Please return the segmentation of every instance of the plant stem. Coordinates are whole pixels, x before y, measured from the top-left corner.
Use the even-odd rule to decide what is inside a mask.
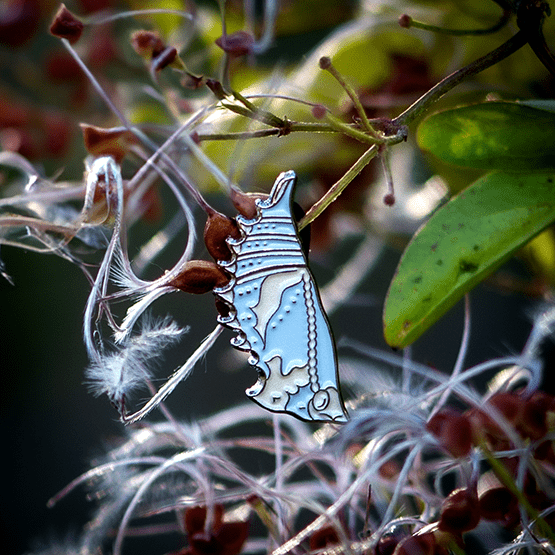
[[[367,117],[358,95],[352,86],[348,82],[344,80],[342,76],[332,64],[331,59],[325,57],[320,60],[321,67],[330,73],[338,82],[345,91],[351,100],[360,118],[364,128],[369,135],[375,139],[379,139],[379,134],[374,130]]]
[[[301,230],[317,218],[331,203],[335,201],[342,192],[370,161],[370,160],[376,156],[379,150],[379,146],[375,144],[366,150],[347,172],[329,189],[325,195],[310,208],[306,214],[298,224],[298,230]]]
[[[383,139],[378,139],[358,129],[354,128],[328,113],[325,117],[329,125],[335,130],[359,141],[367,144],[370,143],[378,143],[376,142],[384,143]]]
[[[512,12],[505,9],[499,20],[495,24],[488,28],[482,29],[453,29],[440,27],[415,20],[410,18],[407,28],[417,28],[437,33],[457,36],[474,35],[482,35],[495,33],[506,25],[512,16]]]
[[[411,122],[418,117],[430,107],[435,102],[458,84],[465,79],[477,74],[509,56],[518,50],[528,42],[527,36],[522,31],[518,31],[513,37],[494,50],[465,67],[456,71],[442,80],[427,92],[401,114],[393,120],[393,123],[399,125],[405,125]]]

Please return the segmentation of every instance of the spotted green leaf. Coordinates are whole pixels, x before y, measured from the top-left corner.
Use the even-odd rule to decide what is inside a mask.
[[[555,168],[555,113],[549,110],[511,102],[485,102],[485,103],[461,107],[436,113],[422,122],[418,129],[417,138],[420,147],[442,161],[455,165],[483,169],[510,171],[535,171],[539,169]]]
[[[386,341],[392,346],[402,348],[416,340],[466,293],[491,273],[513,253],[555,220],[555,171],[525,174],[495,172],[485,175],[438,210],[416,234],[405,250],[389,289],[384,310],[384,332]]]

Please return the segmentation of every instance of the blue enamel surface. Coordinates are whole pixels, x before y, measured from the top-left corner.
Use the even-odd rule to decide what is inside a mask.
[[[220,317],[220,322],[239,332],[231,342],[236,348],[250,352],[249,362],[259,369],[259,379],[246,393],[268,410],[289,413],[306,420],[346,421],[346,415],[341,398],[338,383],[336,354],[332,334],[314,282],[301,247],[291,212],[292,198],[296,177],[291,171],[278,176],[267,201],[257,201],[259,212],[257,219],[248,220],[240,216],[236,219],[243,236],[239,240],[227,240],[234,255],[231,261],[220,264],[234,276],[228,286],[215,290],[216,294],[229,303],[232,308],[229,318]]]

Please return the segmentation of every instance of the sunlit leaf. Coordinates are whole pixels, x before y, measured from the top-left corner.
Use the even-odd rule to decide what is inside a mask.
[[[461,166],[484,169],[498,169],[506,171],[522,171],[555,168],[555,113],[544,109],[538,109],[521,104],[508,102],[487,102],[436,113],[425,120],[419,127],[417,137],[419,146],[444,162]]]
[[[491,273],[515,251],[555,220],[555,172],[521,174],[500,172],[485,175],[436,212],[414,237],[405,250],[389,289],[384,310],[384,332],[386,341],[393,347],[404,347],[418,338],[466,293]]]

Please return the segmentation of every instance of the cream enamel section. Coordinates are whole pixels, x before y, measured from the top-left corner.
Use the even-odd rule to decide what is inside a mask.
[[[228,243],[233,253],[232,261],[219,263],[234,277],[227,286],[214,290],[215,294],[231,306],[229,317],[218,317],[221,323],[237,331],[237,335],[231,342],[234,347],[250,352],[249,362],[259,370],[259,379],[246,393],[267,410],[290,413],[304,420],[345,422],[347,418],[339,390],[335,347],[328,321],[322,307],[318,292],[304,256],[292,215],[292,197],[296,181],[295,172],[280,173],[267,200],[257,201],[258,216],[251,221],[239,216],[237,221],[243,237],[237,240],[229,239]]]

